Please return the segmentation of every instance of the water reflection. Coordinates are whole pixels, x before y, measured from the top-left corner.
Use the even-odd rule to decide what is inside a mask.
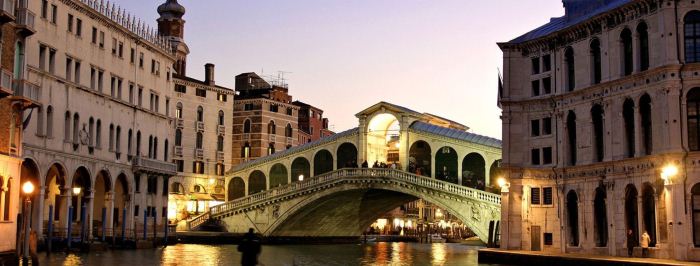
[[[431,244],[409,243],[371,243],[361,245],[353,244],[331,245],[299,245],[263,246],[262,252],[260,256],[260,263],[267,266],[280,265],[321,265],[325,266],[342,265],[459,265],[469,266],[477,265],[477,248],[460,244],[442,243]],[[60,253],[54,253],[51,257],[41,256],[42,265],[102,265],[106,266],[117,265],[129,265],[133,266],[148,265],[174,265],[197,266],[232,265],[240,265],[240,254],[236,249],[236,245],[217,245],[179,244],[164,248],[137,250],[117,250],[84,254],[74,254],[64,255]]]

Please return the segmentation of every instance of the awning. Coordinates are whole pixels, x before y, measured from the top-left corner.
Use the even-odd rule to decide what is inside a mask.
[[[215,199],[211,196],[211,195],[203,193],[193,193],[191,194],[190,195],[190,200],[206,201],[210,201]]]

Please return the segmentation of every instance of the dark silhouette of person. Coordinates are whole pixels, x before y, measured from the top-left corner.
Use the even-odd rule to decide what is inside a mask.
[[[254,266],[258,264],[258,256],[261,252],[261,248],[260,239],[255,236],[254,229],[250,228],[248,232],[245,235],[242,241],[238,246],[238,251],[242,253],[241,262],[241,266]]]
[[[368,168],[368,163],[366,160],[361,164],[362,168]]]
[[[632,229],[629,229],[627,233],[627,242],[628,256],[631,257],[633,256],[633,252],[634,248],[636,245],[636,240],[634,236],[633,231]]]

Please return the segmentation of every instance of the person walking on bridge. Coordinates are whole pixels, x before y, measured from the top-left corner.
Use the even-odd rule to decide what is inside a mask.
[[[246,233],[241,243],[238,245],[237,250],[242,253],[241,262],[241,266],[254,266],[258,264],[258,256],[261,252],[261,248],[260,239],[255,236],[253,228],[250,228],[248,233]]]
[[[644,258],[648,257],[649,243],[650,245],[651,240],[649,235],[645,230],[641,237],[641,245],[640,245],[642,248],[642,257]]]

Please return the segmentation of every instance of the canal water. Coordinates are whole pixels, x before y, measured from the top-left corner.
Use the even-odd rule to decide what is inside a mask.
[[[317,265],[321,266],[344,265],[449,265],[472,266],[489,264],[477,264],[477,247],[460,244],[446,243],[425,244],[417,243],[381,243],[359,244],[307,245],[287,245],[263,246],[259,259],[261,265],[267,266],[284,265]],[[163,248],[135,250],[118,250],[99,252],[69,254],[55,253],[50,256],[40,255],[40,265],[97,265],[101,266],[122,265],[136,266],[147,265],[174,265],[197,266],[240,265],[240,253],[236,251],[236,245],[218,245],[179,244]]]

